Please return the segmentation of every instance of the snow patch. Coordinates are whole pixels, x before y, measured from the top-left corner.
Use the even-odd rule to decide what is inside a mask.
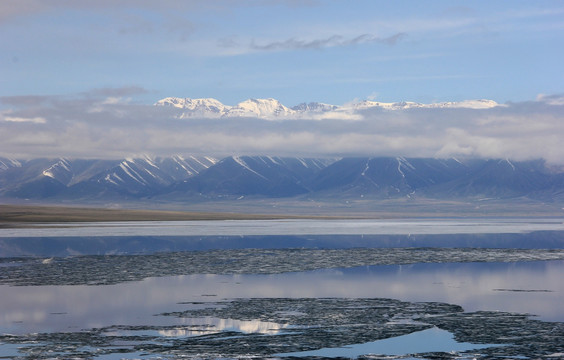
[[[366,172],[369,168],[369,163],[370,159],[368,160],[367,161],[365,165],[365,169],[362,171],[361,176],[365,176]]]
[[[151,176],[156,179],[158,179],[158,177],[152,173],[149,169],[145,168],[142,169],[149,174]]]
[[[71,173],[70,166],[70,165],[66,159],[62,158],[60,158],[57,162],[46,169],[42,172],[42,175],[45,176],[55,179],[57,178],[56,173],[62,174],[61,173],[61,171],[69,173]]]
[[[506,159],[506,161],[512,168],[514,172],[516,169],[514,165],[509,159]]]
[[[48,177],[55,179],[55,178],[54,174],[50,171],[49,170],[45,170],[41,173],[45,176]]]
[[[243,160],[238,156],[233,156],[232,158],[241,166],[247,170],[266,180],[268,180],[268,179],[254,170],[249,167],[244,160]]]
[[[398,167],[397,169],[400,174],[401,174],[402,178],[405,178],[405,175],[401,168],[403,166],[412,170],[415,170],[415,167],[410,163],[403,157],[397,157],[396,159],[398,162]]]
[[[309,168],[308,164],[307,164],[303,158],[297,158],[297,159],[305,168]]]
[[[109,182],[113,184],[118,185],[115,181],[111,179],[111,175],[109,174],[108,173],[104,179],[107,182]],[[114,174],[115,176],[115,173]]]
[[[120,164],[120,168],[130,177],[136,181],[144,185],[147,185],[147,182],[132,168],[131,167],[127,161],[125,161]]]
[[[181,156],[177,155],[172,157],[173,161],[179,165],[183,170],[185,170],[188,175],[193,175],[195,170],[191,168],[189,170],[187,166],[189,166]]]
[[[189,157],[197,163],[201,165],[202,167],[207,168],[210,166],[206,164],[205,164],[199,159],[193,156],[191,156]],[[210,160],[207,158],[206,156],[206,160]]]
[[[149,155],[144,155],[144,158],[143,158],[147,163],[153,167],[158,169],[158,166],[153,162],[155,161],[148,156]]]
[[[280,165],[280,164],[274,157],[268,156],[267,157],[271,162],[275,164]]]
[[[212,164],[215,164],[219,161],[216,159],[211,157],[205,156],[204,158]]]

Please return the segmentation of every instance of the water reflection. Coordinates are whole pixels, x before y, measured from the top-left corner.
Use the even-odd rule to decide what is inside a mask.
[[[229,319],[222,319],[210,317],[203,318],[182,318],[181,322],[186,325],[193,326],[203,325],[215,329],[215,332],[224,331],[234,331],[248,334],[255,333],[274,335],[281,333],[285,329],[290,326],[287,324],[279,324],[271,322],[265,322],[257,320],[248,320],[248,321]],[[172,331],[174,332],[166,332],[166,336],[170,336],[173,334],[172,336],[178,336],[178,332]]]
[[[56,286],[16,287],[0,286],[0,302],[2,306],[0,317],[0,332],[5,333],[17,333],[69,331],[118,325],[162,325],[172,326],[203,325],[196,320],[153,315],[171,311],[181,311],[191,307],[202,307],[207,302],[231,298],[299,297],[392,298],[407,301],[437,301],[461,305],[466,311],[495,310],[534,314],[545,320],[564,321],[564,309],[561,304],[564,287],[561,277],[564,272],[564,261],[542,262],[442,264],[421,264],[397,266],[378,266],[271,275],[198,275],[152,278],[141,281],[104,286]],[[248,322],[214,322],[218,329],[231,327],[240,331],[280,331],[280,324]]]
[[[416,234],[392,235],[388,234],[356,235],[316,235],[220,236],[194,236],[190,235],[178,236],[97,236],[59,237],[51,236],[50,230],[37,237],[0,237],[0,258],[29,256],[42,257],[61,257],[81,255],[142,254],[151,254],[159,252],[198,251],[216,249],[232,249],[255,248],[269,249],[292,248],[314,248],[333,249],[356,248],[392,248],[415,247],[465,248],[508,248],[531,249],[564,249],[564,231],[538,231],[527,233],[461,234]],[[0,267],[10,265],[1,262]]]
[[[276,335],[281,333],[285,329],[291,326],[287,324],[281,324],[256,320],[246,320],[224,319],[213,317],[203,317],[201,318],[181,318],[179,322],[182,326],[175,326],[172,328],[155,330],[147,329],[138,329],[134,330],[130,328],[125,329],[121,326],[106,328],[103,332],[103,336],[160,336],[170,338],[180,338],[205,335],[216,334],[225,331],[233,331],[246,334],[255,334]]]
[[[277,354],[277,356],[286,357],[331,357],[354,358],[363,355],[370,354],[400,355],[433,352],[458,352],[486,348],[500,345],[492,344],[484,344],[458,343],[450,332],[436,328],[429,329],[401,336],[360,344],[350,344],[345,347],[329,348],[324,348],[317,350]]]

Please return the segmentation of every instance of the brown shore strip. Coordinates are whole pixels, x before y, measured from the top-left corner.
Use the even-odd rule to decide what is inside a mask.
[[[338,217],[327,216],[297,215],[255,214],[221,212],[197,212],[150,210],[116,209],[77,207],[53,206],[4,205],[0,205],[0,227],[19,227],[31,223],[53,223],[76,222],[102,222],[125,221],[168,221],[213,220],[262,220],[285,219],[334,219]]]

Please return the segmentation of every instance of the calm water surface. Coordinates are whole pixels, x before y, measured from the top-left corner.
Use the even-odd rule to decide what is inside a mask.
[[[508,263],[442,263],[327,269],[271,275],[217,275],[207,274],[148,278],[142,281],[100,286],[0,286],[0,333],[7,334],[70,332],[117,325],[166,326],[205,326],[193,332],[186,330],[161,331],[158,336],[179,338],[229,330],[244,333],[262,333],[272,335],[284,332],[287,325],[253,320],[240,320],[216,318],[182,318],[158,315],[227,299],[243,298],[388,298],[414,302],[443,302],[460,305],[468,312],[486,310],[533,314],[540,320],[564,322],[564,280],[564,260]],[[301,244],[307,247],[396,246],[455,246],[500,247],[562,248],[564,227],[561,219],[511,220],[469,220],[420,221],[312,221],[294,220],[249,222],[136,223],[80,224],[65,228],[0,229],[0,257],[23,255],[56,256],[62,247],[83,254],[93,253],[83,244],[96,240],[109,252],[119,253],[176,250],[194,250],[210,248],[204,245],[208,238],[211,248],[250,247],[297,247]],[[391,350],[399,342],[437,342],[438,350],[455,349],[471,344],[456,344],[450,333],[437,329],[414,336],[377,344],[386,348],[389,354],[401,354],[403,350]],[[18,353],[15,344],[0,344],[0,356],[14,356]],[[151,242],[155,247],[134,247],[144,241]],[[355,356],[369,351],[361,347],[358,354],[348,352],[343,356]],[[377,237],[390,234],[398,237]],[[308,238],[303,235],[321,235]],[[160,248],[159,241],[167,244]],[[201,305],[188,304],[200,301]]]
[[[363,298],[391,298],[406,301],[444,302],[461,305],[466,311],[491,310],[534,314],[545,320],[564,321],[564,308],[562,302],[564,291],[564,261],[543,262],[443,264],[428,264],[377,266],[347,269],[332,269],[307,272],[270,275],[196,275],[144,279],[143,281],[104,286],[54,286],[16,287],[0,286],[0,301],[3,310],[0,316],[0,329],[5,332],[14,333],[67,331],[116,325],[182,324],[182,319],[154,316],[160,313],[178,310],[185,307],[182,302],[202,302],[234,298],[322,297]]]

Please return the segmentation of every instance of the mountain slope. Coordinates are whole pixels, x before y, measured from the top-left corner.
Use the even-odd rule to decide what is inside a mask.
[[[311,186],[314,191],[338,191],[345,194],[372,194],[385,197],[408,196],[423,188],[450,181],[463,175],[469,170],[467,166],[453,159],[444,160],[436,159],[408,159],[401,157],[387,158],[346,158],[336,162],[321,171],[313,181]]]
[[[326,165],[322,160],[316,159],[288,158],[261,156],[233,156],[224,159],[200,174],[174,186],[169,190],[175,193],[183,193],[206,194],[214,196],[229,195],[233,196],[260,195],[274,197],[280,197],[291,196],[305,193],[309,191],[305,183]]]
[[[191,199],[210,199],[250,197],[272,198],[305,196],[331,200],[340,199],[414,199],[503,199],[526,198],[545,202],[564,201],[564,168],[548,168],[543,161],[523,161],[474,159],[470,160],[388,157],[364,157],[332,159],[261,156],[230,156],[219,161],[212,157],[175,155],[168,157],[143,157],[118,160],[40,159],[21,161],[0,159],[0,195],[6,198],[79,201],[102,200],[153,199],[163,201],[185,201]]]
[[[14,166],[0,172],[0,194],[5,194],[10,197],[23,198],[43,198],[59,196],[73,199],[80,198],[96,198],[119,195],[128,196],[146,196],[174,183],[195,175],[218,161],[211,157],[198,157],[192,156],[184,157],[176,155],[169,158],[154,158],[146,157],[125,159],[121,161],[100,160],[37,159],[19,163],[19,167]]]
[[[153,159],[149,157],[137,158],[128,158],[122,161],[116,166],[104,170],[84,182],[74,185],[69,192],[69,196],[79,193],[83,194],[94,193],[98,197],[111,193],[133,196],[149,196],[174,183],[196,175],[201,171],[213,165],[217,160],[210,157],[197,157],[193,156],[185,157],[176,155],[171,157]]]
[[[14,166],[6,169],[0,173],[0,183],[2,186],[0,193],[6,193],[9,197],[24,198],[43,198],[58,194],[63,191],[72,180],[73,177],[72,166],[67,159],[60,158],[58,159],[35,159],[28,161],[20,161],[18,167]]]
[[[21,167],[21,163],[19,161],[11,159],[5,158],[0,157],[0,171],[3,171],[8,169],[17,167]]]
[[[515,162],[506,159],[504,160],[488,160],[476,165],[473,171],[469,173],[465,176],[454,180],[441,186],[429,189],[429,193],[451,197],[466,197],[470,196],[477,197],[493,197],[502,198],[515,197],[529,195],[534,195],[549,189],[555,182],[557,178],[557,174],[551,174],[545,166],[544,162],[539,160],[535,161]]]

